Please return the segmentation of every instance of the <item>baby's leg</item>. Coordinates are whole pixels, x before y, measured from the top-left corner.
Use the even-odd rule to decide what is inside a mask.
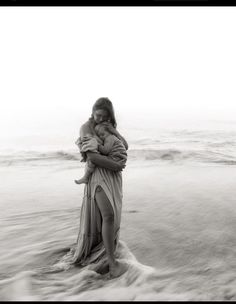
[[[77,180],[75,180],[75,183],[79,184],[86,183],[84,184],[88,183],[89,176],[94,172],[95,166],[89,159],[86,163],[85,169],[85,173],[83,177],[81,179]]]

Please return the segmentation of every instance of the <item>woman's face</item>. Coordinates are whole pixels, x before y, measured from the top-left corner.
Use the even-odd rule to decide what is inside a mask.
[[[109,115],[107,111],[102,109],[97,109],[99,110],[95,110],[93,114],[94,122],[95,120],[96,124],[98,124],[102,122],[107,121],[109,117]]]

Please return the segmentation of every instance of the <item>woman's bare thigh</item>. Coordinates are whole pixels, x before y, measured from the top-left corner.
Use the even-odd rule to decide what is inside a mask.
[[[114,214],[113,209],[111,203],[108,198],[106,194],[102,188],[101,186],[97,186],[95,193],[95,198],[96,202],[101,214],[103,219],[110,218],[110,219],[114,217]]]

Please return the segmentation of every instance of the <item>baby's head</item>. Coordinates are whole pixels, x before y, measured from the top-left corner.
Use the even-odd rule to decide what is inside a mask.
[[[112,134],[109,131],[107,124],[99,123],[101,124],[97,124],[95,127],[95,131],[98,136],[103,140],[109,135]]]

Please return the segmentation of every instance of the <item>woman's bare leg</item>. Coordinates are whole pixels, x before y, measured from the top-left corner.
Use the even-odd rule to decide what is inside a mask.
[[[116,261],[114,254],[115,241],[114,220],[114,213],[111,204],[104,191],[99,185],[96,190],[95,195],[96,202],[101,214],[102,218],[102,237],[105,249],[107,254],[109,266],[109,270],[112,277],[116,277],[122,274],[126,269]]]
[[[96,190],[95,196],[96,202],[101,214],[102,218],[102,235],[103,241],[106,251],[108,258],[109,265],[111,265],[115,263],[114,250],[114,238],[115,240],[114,231],[114,214],[112,206],[103,189],[99,186],[98,186]]]

